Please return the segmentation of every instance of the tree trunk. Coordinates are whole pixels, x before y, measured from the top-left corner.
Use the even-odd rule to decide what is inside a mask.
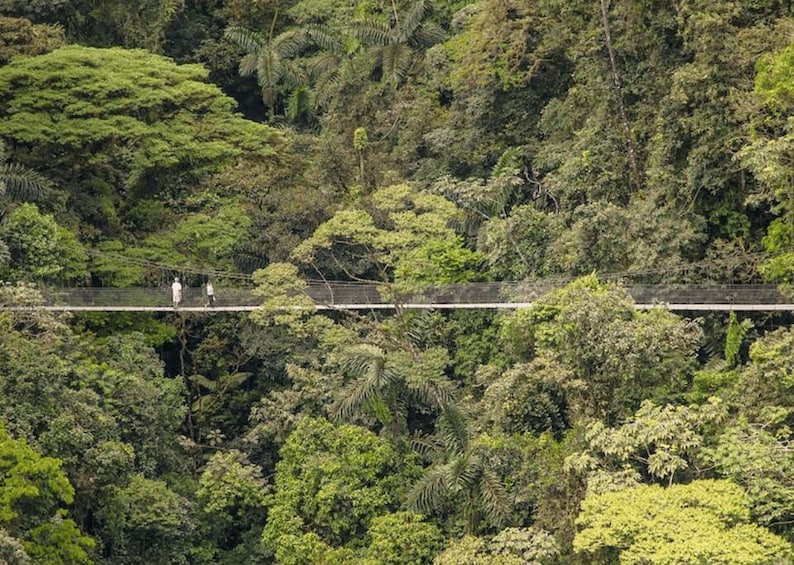
[[[640,184],[640,177],[636,157],[636,152],[629,121],[627,115],[623,98],[621,82],[617,67],[616,59],[610,32],[608,12],[607,0],[600,0],[600,4],[605,41],[610,61],[613,83],[615,90],[618,108],[624,131],[624,135],[629,162],[631,182],[634,188],[638,188]]]

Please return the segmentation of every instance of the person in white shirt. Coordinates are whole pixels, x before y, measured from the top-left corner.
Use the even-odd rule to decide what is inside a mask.
[[[214,307],[215,303],[215,298],[214,287],[211,279],[207,281],[205,289],[206,289],[207,300],[206,307]]]
[[[172,294],[172,299],[173,307],[176,309],[181,301],[182,295],[182,286],[178,277],[175,277],[173,282],[171,286]]]

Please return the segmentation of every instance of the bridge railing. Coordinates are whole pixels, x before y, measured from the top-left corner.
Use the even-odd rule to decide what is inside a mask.
[[[398,303],[408,305],[501,305],[530,303],[560,285],[541,283],[490,282],[442,285],[404,296],[390,296],[388,288],[371,283],[310,283],[305,291],[317,304],[332,306],[359,305],[385,305]],[[793,301],[779,292],[777,287],[769,285],[644,285],[626,288],[637,304],[665,303],[674,304],[787,304]],[[45,304],[49,306],[92,307],[166,307],[171,305],[170,287],[154,288],[42,288]],[[216,287],[216,306],[256,307],[264,300],[255,294],[252,287]],[[184,287],[180,307],[204,307],[207,299],[200,287]]]

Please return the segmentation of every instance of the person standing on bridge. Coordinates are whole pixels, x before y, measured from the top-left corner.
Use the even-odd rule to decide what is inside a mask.
[[[171,286],[173,307],[176,309],[181,301],[182,297],[182,285],[179,278],[175,277],[173,282]]]
[[[207,302],[205,307],[215,307],[215,297],[214,288],[213,284],[212,279],[208,279],[205,287],[207,298]]]

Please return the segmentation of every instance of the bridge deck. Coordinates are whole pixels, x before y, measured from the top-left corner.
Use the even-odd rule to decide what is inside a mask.
[[[777,287],[765,285],[647,285],[627,287],[639,310],[659,306],[672,310],[687,311],[794,311],[794,300],[782,294]],[[539,297],[557,286],[547,283],[474,283],[438,286],[396,300],[402,307],[412,309],[511,309],[529,306]],[[174,311],[170,301],[170,291],[166,288],[46,288],[42,292],[45,301],[34,308],[58,311]],[[395,300],[389,300],[382,293],[385,288],[370,284],[333,282],[328,284],[311,283],[306,291],[318,310],[331,309],[381,310],[394,308]],[[205,306],[206,299],[199,288],[183,288],[183,299],[178,310],[193,312],[234,312],[253,311],[260,308],[262,300],[250,287],[216,288],[217,303],[212,309]],[[0,304],[0,309],[31,308],[26,306]]]

